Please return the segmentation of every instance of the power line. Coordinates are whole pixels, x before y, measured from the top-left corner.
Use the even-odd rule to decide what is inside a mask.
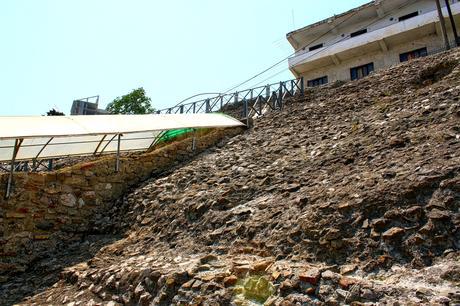
[[[270,76],[262,81],[251,86],[249,87],[256,87],[261,84],[262,84],[276,76],[286,71],[287,70],[289,70],[289,66],[288,68],[284,68],[280,71]],[[347,39],[349,37],[344,37],[338,41],[322,49],[310,54],[308,58],[313,56],[326,50],[338,43]]]
[[[282,63],[288,59],[292,56],[296,54],[296,50],[281,60],[272,65],[260,72],[254,76],[243,82],[225,91],[224,93],[227,93],[247,83],[261,75],[277,66]],[[311,41],[300,48],[298,49],[303,49],[322,38],[323,37],[331,32],[339,26],[350,19],[358,13],[358,11],[356,11],[338,24],[333,26],[332,28],[327,31]]]
[[[297,53],[295,51],[288,56],[277,62],[266,69],[247,80],[235,86],[224,92],[225,93],[232,91],[241,86],[249,82],[277,66],[288,59]],[[328,31],[298,49],[304,49],[308,46],[325,36],[357,14],[360,11],[355,11],[355,12],[338,24],[334,26]],[[382,20],[395,11],[404,8],[409,5],[413,4],[417,0],[413,0],[406,3],[388,12],[383,16],[365,26],[367,28],[372,25]],[[349,38],[350,37],[346,36],[338,41],[314,53],[310,54],[307,58],[310,58],[318,53],[322,52],[339,43]],[[254,87],[259,85],[289,69],[288,67],[277,73],[250,87]]]

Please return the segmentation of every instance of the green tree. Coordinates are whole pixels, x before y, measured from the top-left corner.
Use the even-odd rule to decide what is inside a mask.
[[[62,112],[60,112],[56,110],[53,108],[47,112],[47,116],[64,116],[66,115]]]
[[[121,97],[118,97],[108,104],[106,108],[107,111],[112,114],[145,114],[153,112],[154,110],[151,105],[151,98],[147,97],[144,89],[141,87],[134,90],[128,94]]]

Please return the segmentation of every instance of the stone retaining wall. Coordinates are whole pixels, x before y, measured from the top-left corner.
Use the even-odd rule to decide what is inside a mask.
[[[93,215],[104,211],[129,188],[188,159],[221,141],[225,138],[234,136],[242,132],[243,128],[235,128],[211,130],[201,135],[197,135],[195,151],[192,151],[192,141],[191,137],[179,140],[150,152],[131,154],[121,157],[120,171],[115,173],[115,156],[106,156],[92,162],[81,163],[52,172],[30,173],[15,173],[14,178],[14,188],[11,197],[5,200],[5,192],[8,174],[0,174],[0,280],[6,281],[7,275],[25,270],[32,261],[38,258],[51,249],[58,248],[77,240],[86,232]]]

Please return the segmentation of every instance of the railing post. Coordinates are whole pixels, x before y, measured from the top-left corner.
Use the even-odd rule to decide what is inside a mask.
[[[249,122],[248,113],[248,103],[246,99],[243,99],[243,119],[246,119],[247,123],[247,126]]]
[[[121,134],[118,134],[117,145],[116,161],[115,170],[117,172],[119,172],[120,168],[120,150],[121,138]]]
[[[183,114],[184,110],[184,105],[181,105],[180,108],[180,113]]]
[[[196,111],[196,102],[194,102],[193,105],[193,112],[195,115]]]
[[[219,100],[220,98],[220,111],[222,111],[223,107],[223,96],[220,96]]]
[[[280,82],[279,93],[279,98],[278,96],[279,102],[279,106],[281,110],[283,106],[283,100],[282,102],[283,96],[283,82]]]
[[[7,199],[9,198],[11,194],[11,190],[13,182],[13,178],[15,167],[15,161],[20,147],[23,141],[23,139],[15,139],[15,143],[13,151],[10,167],[9,171],[10,170],[7,183],[7,187],[5,195],[6,200]]]
[[[210,103],[209,99],[206,99],[205,101],[206,105],[205,108],[206,108],[205,112],[208,113],[210,112],[210,105],[209,101]]]
[[[268,99],[270,96],[270,85],[266,85],[265,92],[266,90],[266,98]]]
[[[196,129],[193,129],[193,133],[192,144],[192,151],[195,152],[196,150]]]
[[[301,96],[304,96],[304,79],[303,75],[300,79],[300,88]]]
[[[234,97],[234,103],[237,104],[238,102],[238,97],[239,93],[237,92],[235,92]]]

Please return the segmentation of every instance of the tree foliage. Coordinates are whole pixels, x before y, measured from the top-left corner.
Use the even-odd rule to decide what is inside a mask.
[[[53,108],[46,113],[48,117],[49,116],[63,116],[66,115],[62,112],[60,112],[56,110]]]
[[[141,87],[134,90],[128,94],[116,98],[112,102],[107,105],[106,110],[112,114],[144,114],[153,112],[154,110],[151,105],[151,98],[147,97],[144,89]]]

